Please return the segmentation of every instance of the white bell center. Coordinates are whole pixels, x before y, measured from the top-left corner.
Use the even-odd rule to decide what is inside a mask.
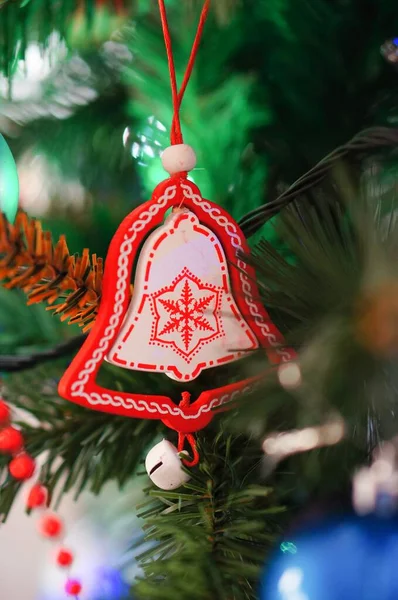
[[[188,381],[195,379],[203,370],[239,359],[248,351],[258,348],[258,341],[241,314],[232,294],[226,258],[221,243],[212,231],[200,223],[195,214],[185,210],[173,213],[164,223],[148,236],[139,255],[135,276],[133,295],[122,325],[106,359],[111,363],[129,369],[164,373],[177,380]]]

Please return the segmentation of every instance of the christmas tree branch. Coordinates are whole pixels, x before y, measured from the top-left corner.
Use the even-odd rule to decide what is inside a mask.
[[[218,427],[207,430],[199,435],[200,466],[184,489],[176,492],[164,492],[154,489],[149,492],[150,498],[140,509],[139,515],[144,519],[144,537],[138,545],[146,546],[138,558],[145,575],[133,589],[138,598],[154,600],[171,600],[175,598],[189,598],[193,600],[232,600],[253,600],[258,597],[256,582],[263,565],[265,556],[280,529],[282,507],[275,504],[271,489],[257,483],[261,464],[261,450],[245,436],[229,436],[218,423]]]
[[[397,382],[395,363],[398,347],[397,327],[393,324],[397,313],[398,273],[396,255],[398,229],[396,183],[388,165],[373,161],[372,168],[365,171],[359,183],[350,181],[347,173],[340,170],[338,179],[325,182],[283,210],[274,223],[278,236],[288,248],[288,258],[284,257],[266,239],[257,244],[248,260],[255,267],[262,299],[288,341],[299,349],[297,379],[288,382],[277,372],[271,374],[251,396],[244,398],[237,423],[238,430],[255,431],[261,443],[272,430],[279,431],[323,425],[330,415],[342,417],[348,434],[347,439],[333,448],[314,453],[311,468],[337,473],[339,464],[345,464],[346,471],[326,484],[322,478],[323,492],[319,487],[319,479],[310,473],[306,485],[315,495],[336,490],[347,483],[347,473],[352,473],[380,440],[391,438],[396,428],[395,410]],[[302,461],[309,464],[308,456]]]
[[[18,59],[23,60],[29,43],[33,41],[38,42],[43,49],[49,45],[51,34],[54,30],[66,42],[72,44],[78,39],[85,42],[86,46],[98,47],[101,41],[105,42],[125,23],[137,13],[158,13],[156,5],[148,1],[146,5],[135,0],[112,0],[108,2],[100,2],[96,0],[79,0],[79,2],[67,0],[1,0],[0,5],[0,70],[12,79],[14,69]],[[214,7],[214,13],[218,21],[224,25],[229,21],[239,4],[238,0],[217,0]],[[201,0],[195,0],[182,5],[178,4],[179,12],[182,8],[187,20],[191,19],[193,7],[197,11],[201,5]]]
[[[4,397],[13,409],[13,423],[20,427],[25,437],[27,451],[35,458],[40,457],[40,470],[37,477],[49,488],[52,497],[51,504],[55,507],[63,494],[73,489],[76,498],[87,488],[96,495],[108,481],[115,481],[121,486],[133,476],[140,462],[143,450],[152,443],[160,427],[159,421],[128,419],[94,411],[90,412],[79,406],[59,398],[57,391],[58,380],[65,367],[65,362],[59,360],[52,364],[38,367],[22,374],[15,373],[6,377],[3,391]],[[0,519],[5,520],[20,486],[7,473],[8,456],[1,456],[0,461],[0,477],[5,477],[0,497]],[[119,389],[123,389],[127,382],[117,380],[113,372],[102,374]]]
[[[42,230],[40,221],[28,217],[25,212],[19,211],[14,225],[10,224],[2,214],[0,218],[0,279],[5,287],[9,289],[20,288],[28,295],[28,304],[47,302],[51,311],[70,323],[77,323],[85,331],[89,329],[96,316],[101,293],[103,269],[102,259],[90,254],[87,249],[83,250],[82,256],[71,256],[63,235],[54,246],[50,232]]]
[[[65,356],[80,348],[86,338],[86,335],[78,335],[47,350],[42,351],[25,355],[14,355],[10,356],[6,355],[0,355],[0,372],[12,372],[19,371],[34,367],[39,364]]]

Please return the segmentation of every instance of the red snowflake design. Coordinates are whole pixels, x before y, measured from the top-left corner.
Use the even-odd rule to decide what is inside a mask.
[[[207,343],[223,335],[219,320],[218,311],[220,304],[222,289],[202,282],[186,268],[175,280],[172,285],[151,296],[156,320],[151,341],[157,343],[171,345],[178,353],[186,358],[191,357],[201,347],[203,343]]]
[[[184,282],[182,298],[178,300],[165,300],[160,298],[159,301],[164,307],[171,317],[159,333],[160,336],[177,330],[181,335],[187,352],[193,336],[193,332],[197,329],[214,332],[214,328],[210,324],[203,314],[215,296],[214,294],[209,295],[196,300],[193,296],[189,280],[186,278]]]

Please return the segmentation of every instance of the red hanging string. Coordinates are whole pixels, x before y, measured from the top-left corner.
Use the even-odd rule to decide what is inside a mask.
[[[185,466],[190,467],[196,466],[199,463],[200,457],[197,447],[196,441],[194,435],[192,434],[178,433],[178,452],[181,453],[184,449],[185,441],[187,441],[191,447],[193,455],[192,460],[184,459],[183,457],[182,461]]]
[[[171,145],[182,144],[183,140],[179,110],[194,66],[200,43],[205,23],[208,15],[210,4],[210,0],[205,0],[201,13],[199,22],[191,52],[181,86],[180,91],[178,91],[171,39],[164,0],[158,0],[163,33],[167,55],[170,77],[173,107],[173,117],[170,135]],[[197,465],[199,461],[199,453],[194,435],[179,432],[178,437],[178,451],[182,453],[186,440],[191,448],[193,456],[192,460],[182,459],[182,461],[186,466],[191,467]],[[190,394],[183,391],[180,406],[183,408],[189,406],[190,400]]]
[[[181,459],[185,466],[190,467],[196,466],[199,462],[200,458],[195,438],[193,434],[187,434],[179,432],[178,435],[178,452],[181,453],[184,449],[185,441],[187,441],[191,447],[193,455],[193,460]],[[180,407],[184,408],[189,406],[190,402],[190,392],[182,392],[182,399],[180,403]]]
[[[192,73],[204,27],[208,14],[210,6],[210,0],[205,0],[201,13],[199,23],[189,59],[184,76],[180,91],[178,92],[170,31],[168,24],[166,10],[164,0],[158,0],[162,26],[168,61],[172,94],[173,110],[173,118],[170,136],[171,145],[183,143],[183,138],[181,128],[180,116],[179,112],[186,88]]]

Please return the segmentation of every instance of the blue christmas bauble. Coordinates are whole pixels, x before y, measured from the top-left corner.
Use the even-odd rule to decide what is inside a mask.
[[[14,221],[18,209],[19,189],[19,184],[16,164],[10,149],[2,135],[0,135],[0,211],[4,213],[10,222]]]
[[[124,580],[120,572],[116,569],[110,567],[98,568],[96,574],[97,588],[93,593],[93,600],[123,600],[129,597],[131,600],[132,596],[128,596],[129,589],[129,585]]]
[[[332,518],[297,534],[281,543],[277,551],[270,560],[263,579],[260,595],[261,600],[398,600],[398,520],[386,518],[347,516]]]

